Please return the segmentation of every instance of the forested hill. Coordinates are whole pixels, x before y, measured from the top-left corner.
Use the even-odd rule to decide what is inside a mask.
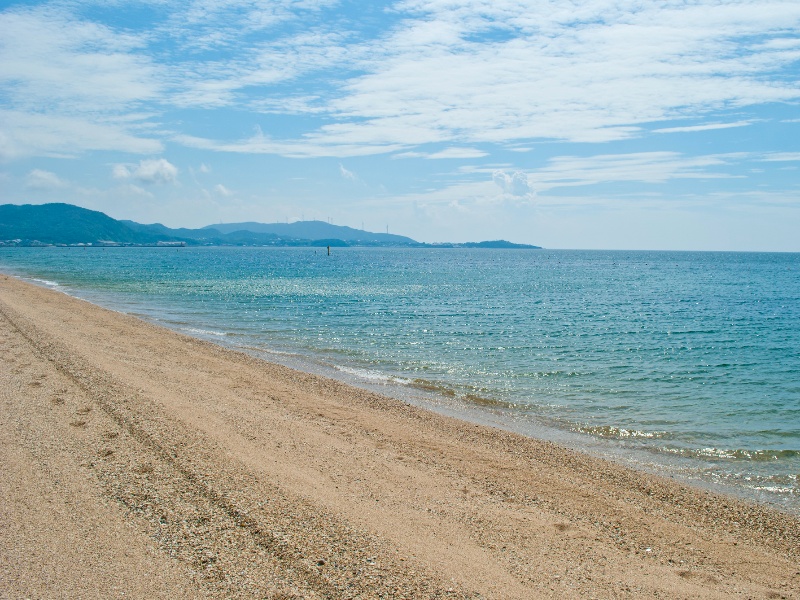
[[[122,244],[143,244],[156,243],[159,238],[151,234],[133,231],[125,225],[101,212],[86,209],[68,204],[58,203],[39,205],[0,205],[0,241],[38,242],[45,244],[68,244],[97,243],[101,241],[111,241]]]

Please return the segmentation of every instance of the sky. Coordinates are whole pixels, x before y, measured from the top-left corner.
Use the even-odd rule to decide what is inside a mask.
[[[362,2],[329,0],[61,0],[46,2],[0,2],[0,204],[66,202],[138,222],[193,227],[223,222],[320,220],[434,243],[503,239],[554,248],[800,251],[800,1],[791,0],[418,0]]]

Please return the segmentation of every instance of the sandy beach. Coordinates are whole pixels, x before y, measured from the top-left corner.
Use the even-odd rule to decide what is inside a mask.
[[[780,512],[638,472],[549,443],[449,418],[315,375],[302,373],[158,327],[0,274],[0,588],[3,598],[800,598],[800,521]]]

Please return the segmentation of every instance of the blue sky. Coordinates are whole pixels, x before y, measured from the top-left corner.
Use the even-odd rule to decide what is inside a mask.
[[[221,222],[329,219],[332,223],[402,234],[427,242],[503,239],[555,248],[606,248],[800,251],[800,3],[796,0],[570,0],[415,0],[370,3],[327,0],[214,0],[72,1],[0,3],[0,203],[70,202],[124,219],[194,227]]]

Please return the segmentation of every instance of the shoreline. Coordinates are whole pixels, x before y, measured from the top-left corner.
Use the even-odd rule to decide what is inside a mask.
[[[739,259],[688,258],[686,264],[661,253],[651,261],[647,252],[633,252],[624,262],[606,253],[550,253],[519,281],[535,281],[543,273],[549,290],[577,267],[582,285],[565,285],[563,303],[551,295],[524,294],[520,303],[507,293],[508,277],[499,276],[504,292],[494,303],[524,320],[507,328],[481,322],[483,312],[468,289],[481,281],[447,291],[448,271],[458,267],[459,261],[425,275],[402,276],[408,266],[438,262],[429,251],[417,258],[381,253],[380,278],[358,276],[377,257],[354,250],[346,261],[319,261],[296,252],[213,250],[206,252],[109,252],[92,259],[58,251],[8,252],[8,264],[18,264],[22,277],[34,273],[66,293],[202,339],[255,352],[262,358],[413,401],[417,384],[443,398],[431,400],[451,413],[478,405],[496,426],[560,443],[651,472],[672,474],[689,483],[765,503],[800,516],[798,435],[789,416],[797,402],[792,386],[798,366],[783,349],[780,331],[787,330],[789,347],[800,340],[792,309],[774,303],[783,288],[796,297],[795,279],[784,279],[783,259],[741,258],[760,274],[758,288],[771,309],[725,291],[737,289]],[[696,266],[718,283],[716,298],[724,297],[740,308],[726,318],[727,308],[704,301],[686,304],[657,282],[674,277],[702,298],[696,277],[683,278]],[[610,287],[595,277],[598,260],[613,282],[633,278],[645,285],[640,294],[605,296]],[[372,387],[326,367],[399,378],[397,394],[389,387]],[[416,293],[398,292],[391,282],[430,283],[419,318],[413,306]],[[632,300],[636,309],[608,321],[605,307],[619,307]],[[597,293],[597,305],[583,306],[579,291],[585,283]],[[747,321],[742,334],[726,339],[729,324]],[[651,293],[660,298],[655,316],[645,317]],[[774,311],[782,325],[765,323],[762,309]],[[447,299],[456,297],[465,309],[450,311]],[[714,322],[695,332],[691,318]],[[568,321],[589,314],[598,316],[569,326]],[[459,325],[460,313],[473,315],[467,325]],[[205,271],[220,260],[227,268]],[[202,282],[196,281],[193,270],[203,269]],[[513,408],[497,421],[505,403]],[[234,280],[221,273],[236,268]],[[493,260],[475,262],[485,270]],[[532,420],[545,427],[527,427]]]
[[[450,394],[452,390],[445,386],[428,388],[425,381],[420,388],[414,381],[404,381],[404,375],[378,373],[379,383],[358,375],[359,368],[330,362],[319,356],[239,344],[237,335],[203,329],[203,324],[177,320],[178,316],[171,313],[130,311],[130,305],[87,289],[76,289],[51,281],[18,275],[13,276],[92,304],[141,319],[150,324],[246,354],[299,371],[328,378],[470,423],[489,426],[536,439],[549,441],[642,472],[673,478],[685,484],[773,508],[800,518],[800,500],[792,491],[763,489],[755,484],[747,485],[743,483],[763,474],[752,471],[737,474],[736,461],[715,461],[701,456],[699,450],[691,456],[667,452],[658,447],[632,444],[623,439],[589,435],[575,430],[570,423],[556,421],[548,422],[536,416],[522,418],[513,411],[505,410],[500,401],[493,410],[489,405],[473,404]]]
[[[800,521],[789,514],[637,471],[547,442],[441,415],[330,379],[297,371],[90,304],[64,294],[0,275],[0,329],[2,333],[2,459],[12,467],[1,475],[3,500],[0,564],[2,594],[50,596],[65,588],[85,597],[109,597],[112,584],[133,597],[455,597],[470,598],[603,597],[800,597]],[[69,571],[86,556],[97,558],[78,578]],[[66,504],[72,507],[59,528],[45,527]],[[83,553],[73,548],[75,539],[83,539]]]

